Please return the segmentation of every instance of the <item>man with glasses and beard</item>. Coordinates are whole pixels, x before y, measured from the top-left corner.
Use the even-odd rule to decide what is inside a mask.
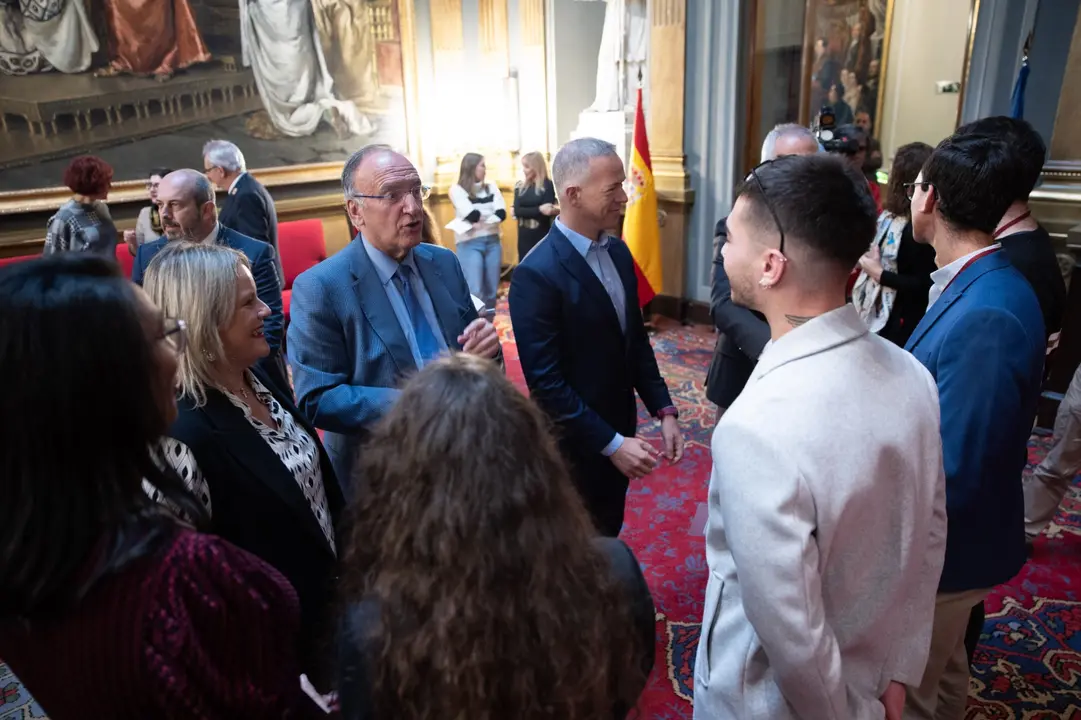
[[[875,229],[875,208],[861,174],[835,157],[786,157],[758,166],[741,186],[728,225],[724,256],[734,301],[762,313],[772,334],[744,391],[729,408],[714,431],[706,545],[709,574],[695,673],[695,717],[842,718],[901,717],[905,685],[919,685],[927,659],[935,595],[946,539],[944,484],[936,389],[931,375],[911,355],[868,331],[855,308],[844,300],[848,273],[869,244]]]

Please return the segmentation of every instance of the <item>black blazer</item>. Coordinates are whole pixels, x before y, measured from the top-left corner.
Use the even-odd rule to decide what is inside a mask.
[[[547,235],[551,228],[554,217],[545,215],[540,210],[540,206],[544,204],[556,204],[557,200],[554,189],[554,185],[550,179],[545,179],[543,191],[538,193],[531,183],[527,186],[519,184],[514,191],[513,206],[514,214],[518,221],[518,240],[519,262],[530,252],[535,245]],[[524,227],[522,220],[531,221],[536,221],[539,227],[533,228]]]
[[[188,397],[179,399],[179,415],[167,434],[190,448],[209,487],[212,506],[211,532],[270,563],[290,581],[299,596],[301,608],[301,668],[314,677],[327,677],[317,658],[329,655],[322,647],[329,639],[327,622],[337,577],[337,559],[296,480],[238,408],[216,389],[208,389],[206,405],[197,409]],[[344,504],[342,492],[316,431],[296,408],[289,394],[283,391],[262,371],[254,367],[251,372],[268,388],[285,411],[316,441],[330,516],[336,526]],[[340,534],[335,541],[342,543]]]
[[[728,408],[746,385],[761,353],[771,336],[769,327],[763,316],[749,309],[735,304],[731,298],[731,286],[723,264],[722,248],[727,239],[726,217],[717,222],[715,231],[713,261],[711,272],[711,292],[710,309],[714,324],[720,333],[706,380],[706,398],[721,408]]]
[[[611,300],[600,280],[556,224],[548,235],[517,267],[509,296],[510,313],[524,375],[532,397],[557,425],[565,452],[570,454],[579,481],[592,472],[623,477],[601,453],[617,433],[629,438],[635,435],[637,423],[636,389],[651,415],[673,404],[660,372],[640,311],[633,257],[623,241],[613,237],[608,252],[617,270],[625,292],[626,333],[622,331]]]
[[[933,284],[930,276],[937,268],[934,249],[931,245],[920,243],[914,239],[911,220],[903,228],[898,249],[897,272],[882,271],[881,284],[897,291],[889,319],[878,335],[903,348],[927,310],[929,290]]]
[[[250,174],[246,172],[240,176],[232,190],[222,200],[219,215],[219,222],[243,235],[268,243],[274,250],[276,267],[280,286],[284,287],[284,272],[282,268],[278,234],[278,223],[274,202],[267,189]]]
[[[372,600],[366,600],[348,605],[339,621],[338,640],[338,690],[342,720],[376,720],[372,706],[370,683],[373,672],[365,657],[365,638],[379,624],[381,612],[379,602]],[[598,538],[593,541],[595,548],[609,559],[617,580],[625,588],[635,632],[640,639],[640,654],[638,658],[642,671],[642,679],[647,680],[655,661],[655,608],[651,594],[633,552],[621,541],[615,538]],[[631,709],[616,701],[613,705],[613,718],[623,720]],[[645,686],[644,682],[638,690],[639,695]],[[582,672],[589,672],[589,668],[581,668]],[[515,658],[507,658],[512,665]]]

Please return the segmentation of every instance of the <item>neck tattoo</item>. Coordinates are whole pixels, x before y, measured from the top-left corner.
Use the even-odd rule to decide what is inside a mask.
[[[811,316],[801,316],[786,314],[785,317],[789,324],[793,327],[798,327],[804,324],[814,318]]]

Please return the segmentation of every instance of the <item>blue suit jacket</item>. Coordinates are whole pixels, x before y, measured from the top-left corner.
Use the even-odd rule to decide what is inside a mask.
[[[275,254],[273,250],[268,244],[245,236],[221,225],[217,242],[238,251],[245,255],[249,260],[256,285],[258,297],[270,308],[271,314],[264,320],[264,330],[266,339],[271,349],[271,358],[278,354],[282,340],[283,328],[282,295],[274,260]],[[141,286],[145,272],[151,261],[164,246],[168,240],[163,236],[157,240],[141,245],[136,254],[133,266],[132,281]]]
[[[298,276],[293,283],[288,338],[289,356],[299,408],[314,426],[326,431],[325,445],[347,497],[353,488],[352,467],[369,425],[381,417],[397,397],[402,379],[417,368],[407,340],[375,268],[358,236],[346,248]],[[467,325],[478,317],[463,273],[454,252],[438,246],[424,244],[414,248],[414,262],[431,299],[446,345],[453,350],[462,349],[457,339]]]
[[[627,437],[634,437],[638,415],[633,391],[637,390],[651,415],[672,403],[655,358],[640,312],[633,258],[623,240],[613,239],[608,252],[619,274],[626,295],[626,333],[622,331],[612,301],[592,269],[557,226],[516,267],[509,296],[511,318],[523,371],[533,399],[544,409],[562,431],[562,445],[583,472],[613,466],[600,454],[617,432]]]
[[[939,591],[951,592],[992,587],[1012,579],[1025,562],[1022,473],[1027,460],[1027,447],[1041,387],[1045,340],[1041,310],[1031,286],[1000,250],[978,259],[957,276],[916,327],[906,346],[935,376],[940,398],[943,457],[946,479],[948,529],[945,561]]]

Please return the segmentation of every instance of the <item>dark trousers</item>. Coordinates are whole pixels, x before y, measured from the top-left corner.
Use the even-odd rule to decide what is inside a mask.
[[[585,458],[575,451],[568,452],[565,448],[564,453],[570,466],[572,479],[599,535],[617,538],[623,525],[627,490],[629,486],[628,480],[615,466],[610,459],[598,454],[596,458]]]
[[[982,602],[972,608],[965,638],[965,645],[970,666],[985,623],[985,606]]]

